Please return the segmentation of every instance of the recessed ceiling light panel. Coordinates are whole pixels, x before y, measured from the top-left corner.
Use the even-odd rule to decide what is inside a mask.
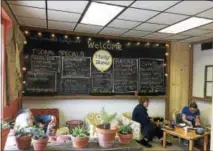
[[[124,7],[114,6],[106,4],[103,4],[92,2],[84,16],[81,22],[81,23],[88,24],[104,26],[117,15],[124,9]]]
[[[198,27],[202,25],[203,25],[213,22],[213,20],[201,18],[196,17],[192,17],[188,19],[178,23],[170,26],[166,28],[159,31],[159,32],[166,33],[170,33],[174,34],[182,32],[193,28]]]

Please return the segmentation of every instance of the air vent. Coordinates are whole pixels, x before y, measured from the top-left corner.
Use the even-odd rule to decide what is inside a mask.
[[[213,49],[213,42],[208,42],[210,43],[205,43],[201,44],[201,49],[202,51],[207,50]]]

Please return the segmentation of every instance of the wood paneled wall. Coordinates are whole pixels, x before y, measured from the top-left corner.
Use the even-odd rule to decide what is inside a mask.
[[[188,43],[171,42],[170,57],[170,77],[169,75],[170,81],[170,103],[169,107],[170,111],[170,119],[172,115],[172,114],[175,110],[177,111],[181,111],[181,110],[184,106],[188,105],[189,93],[189,86],[190,82],[189,75],[191,74],[190,71],[190,52],[191,50]]]

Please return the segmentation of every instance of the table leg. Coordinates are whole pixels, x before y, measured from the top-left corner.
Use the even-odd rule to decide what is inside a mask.
[[[167,137],[166,139],[167,135],[165,131],[163,133],[163,148],[166,148],[166,141]]]
[[[208,141],[208,135],[205,135],[204,138],[204,151],[207,151]]]
[[[189,140],[189,151],[193,151],[194,145],[194,140]]]

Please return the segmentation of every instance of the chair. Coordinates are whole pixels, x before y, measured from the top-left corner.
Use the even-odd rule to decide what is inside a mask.
[[[141,127],[140,123],[136,122],[132,120],[132,113],[130,112],[124,112],[126,113],[122,113],[121,117],[122,121],[123,124],[127,124],[131,123],[131,127],[133,131],[133,139],[137,140],[141,140],[143,135],[142,135],[141,131]]]

